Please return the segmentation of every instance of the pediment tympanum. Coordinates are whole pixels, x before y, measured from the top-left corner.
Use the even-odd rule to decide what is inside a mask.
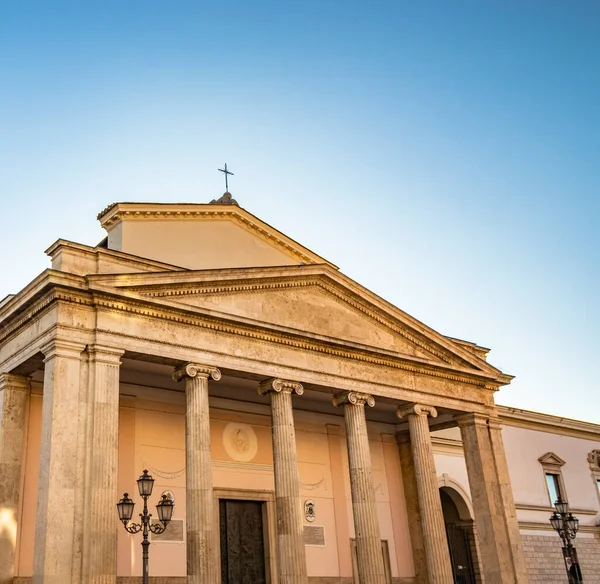
[[[374,318],[354,307],[317,284],[279,289],[256,289],[247,291],[221,292],[184,295],[176,297],[177,302],[196,307],[213,310],[308,333],[378,348],[398,353],[429,358],[434,357],[404,339],[388,327],[377,322]]]
[[[103,287],[119,288],[122,294],[144,299],[144,301],[190,309],[224,318],[274,327],[281,331],[346,345],[350,348],[374,350],[392,356],[406,357],[429,363],[496,376],[502,374],[483,360],[389,304],[343,275],[327,266],[318,265],[242,270],[217,270],[163,274],[145,274],[93,277],[92,281]]]

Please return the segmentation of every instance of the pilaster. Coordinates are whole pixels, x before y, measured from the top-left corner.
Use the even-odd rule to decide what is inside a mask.
[[[359,579],[362,584],[385,584],[385,575],[377,510],[373,485],[371,460],[365,413],[365,404],[372,408],[376,403],[372,395],[350,391],[336,394],[333,399],[334,406],[343,406],[346,429],[351,489]]]
[[[270,395],[271,403],[274,470],[277,523],[277,535],[280,584],[307,584],[307,572],[305,550],[303,536],[303,528],[295,432],[291,395],[295,392],[298,396],[305,392],[301,383],[279,379],[270,379],[259,384],[258,391],[260,395]]]
[[[502,427],[500,419],[496,417],[489,417],[488,426],[491,446],[496,468],[504,513],[512,556],[512,561],[516,579],[519,584],[527,584],[529,580],[518,522],[511,483],[508,468],[502,435]]]
[[[486,581],[502,584],[521,584],[529,581],[526,574],[519,578],[515,570],[505,508],[506,492],[502,494],[502,488],[499,483],[501,479],[497,467],[488,424],[488,416],[473,413],[456,416],[461,432],[475,518],[475,523],[479,541],[484,577]]]
[[[23,452],[26,439],[26,432],[30,386],[28,378],[3,372],[0,376],[0,506],[3,516],[3,527],[0,531],[0,584],[12,584],[15,573],[15,557],[17,540],[18,520],[21,486],[21,471],[23,460]]]
[[[78,453],[78,445],[80,441],[78,421],[81,407],[86,407],[80,403],[80,375],[82,355],[84,345],[63,340],[55,339],[42,348],[45,359],[38,493],[34,555],[33,584],[75,584],[81,580],[73,576],[72,564],[76,546],[81,546],[82,533],[76,527],[76,489],[83,471]]]
[[[218,584],[219,574],[215,565],[216,539],[214,525],[214,510],[211,458],[209,404],[208,385],[209,378],[218,381],[221,377],[221,373],[217,368],[194,363],[188,363],[176,369],[172,377],[177,381],[185,380],[186,396],[186,520],[187,580],[188,584]]]
[[[453,577],[437,480],[428,422],[428,416],[437,417],[437,411],[434,407],[415,404],[399,407],[397,413],[398,417],[408,419],[411,446],[417,489],[426,562],[430,584],[453,584]]]

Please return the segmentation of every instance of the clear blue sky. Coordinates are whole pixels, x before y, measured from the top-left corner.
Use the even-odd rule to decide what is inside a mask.
[[[176,1],[28,2],[0,2],[0,190],[2,217],[0,236],[0,297],[18,290],[49,265],[43,250],[59,237],[94,245],[104,236],[94,216],[107,204],[121,200],[207,202],[224,191],[219,167],[226,161],[234,174],[229,188],[244,207],[341,267],[342,271],[440,332],[491,347],[490,361],[518,378],[496,396],[498,403],[600,422],[599,196],[600,184],[600,1],[505,0],[416,2],[331,0],[208,2]]]

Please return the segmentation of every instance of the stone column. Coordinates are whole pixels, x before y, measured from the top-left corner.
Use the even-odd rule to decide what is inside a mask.
[[[114,509],[119,496],[117,489],[118,466],[119,400],[119,376],[120,358],[125,351],[108,347],[93,345],[88,348],[87,422],[85,426],[87,439],[87,454],[84,491],[83,554],[82,573],[86,584],[116,584],[118,517]]]
[[[466,414],[456,417],[461,432],[475,518],[475,522],[480,548],[483,571],[486,581],[502,584],[526,584],[528,580],[525,567],[521,564],[516,569],[515,561],[507,517],[517,512],[505,508],[512,498],[507,495],[507,483],[503,488],[500,483],[507,480],[507,468],[498,469],[498,458],[504,459],[503,447],[499,452],[498,436],[494,437],[498,449],[495,454],[488,422],[488,416],[480,414]],[[505,460],[500,466],[506,465]],[[519,545],[515,539],[514,544]]]
[[[301,396],[304,390],[300,383],[278,379],[271,379],[260,383],[258,391],[260,395],[270,394],[271,404],[273,452],[277,525],[277,537],[279,572],[279,584],[308,584],[305,550],[303,536],[303,525],[294,423],[291,397],[293,392]]]
[[[364,406],[374,407],[375,401],[371,395],[351,391],[335,394],[333,401],[334,406],[343,405],[345,421],[355,533],[359,578],[360,584],[385,584],[385,575],[377,510],[373,485],[370,451]]]
[[[215,564],[216,544],[211,458],[208,383],[209,377],[218,382],[222,375],[217,368],[193,363],[189,363],[176,369],[172,377],[178,382],[185,378],[186,396],[186,526],[187,584],[217,584],[221,575]]]
[[[83,345],[68,341],[55,339],[42,348],[45,358],[38,492],[34,553],[33,584],[75,584],[80,580],[73,577],[72,562],[76,547],[80,546],[81,533],[75,528],[76,516],[76,489],[81,472],[78,445],[80,440],[78,419],[80,410],[80,374]]]
[[[21,471],[23,459],[23,449],[26,438],[25,432],[27,420],[30,385],[26,377],[4,373],[0,375],[0,507],[3,517],[3,525],[0,531],[0,584],[12,584],[15,573],[14,565],[17,540],[18,520],[21,486]]]
[[[411,449],[409,432],[398,432],[396,436],[399,454],[405,501],[410,539],[410,545],[415,575],[415,584],[429,584],[421,517],[418,499],[418,489],[416,477],[415,466]]]
[[[398,408],[397,414],[399,418],[408,418],[411,447],[415,473],[427,569],[430,584],[453,584],[454,580],[452,571],[437,479],[427,416],[437,417],[437,411],[434,407],[415,404],[411,404]]]

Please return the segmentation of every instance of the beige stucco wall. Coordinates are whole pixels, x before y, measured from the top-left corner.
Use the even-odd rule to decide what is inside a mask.
[[[154,219],[150,220],[138,219],[117,224],[109,230],[109,248],[127,253],[192,269],[293,265],[300,263],[273,245],[251,233],[233,221],[209,218],[183,221],[162,220]]]
[[[295,411],[302,502],[309,499],[315,502],[316,521],[304,524],[324,527],[325,546],[306,546],[308,576],[349,577],[352,573],[349,538],[354,536],[347,454],[344,437],[343,418]],[[150,501],[152,513],[162,491],[169,490],[174,493],[176,504],[173,519],[185,521],[185,425],[183,394],[167,397],[168,402],[122,397],[119,424],[119,496],[127,491],[137,504],[134,518],[141,509],[141,500],[137,493],[136,480],[144,468],[148,468],[155,479],[154,493]],[[211,442],[213,485],[221,494],[228,490],[269,491],[274,490],[270,419],[268,407],[258,406],[259,413],[234,411],[245,407],[245,403],[215,398],[211,400]],[[409,578],[414,575],[397,447],[390,427],[387,434],[381,434],[382,425],[376,425],[370,435],[375,487],[382,539],[388,540],[392,576]],[[38,394],[32,402],[30,417],[24,489],[22,526],[17,575],[25,578],[32,575],[41,413],[42,398]],[[154,576],[185,576],[186,564],[185,542],[156,541],[152,541],[151,572]],[[141,535],[132,536],[118,529],[118,576],[141,576]],[[231,424],[249,426],[256,439],[256,454],[248,461],[233,460],[231,453],[238,457],[231,444]]]
[[[548,432],[543,432],[517,427],[507,426],[504,431],[505,447],[516,503],[545,506],[551,505],[548,494],[542,467],[538,459],[550,451],[565,460],[565,464],[561,469],[567,497],[571,507],[581,509],[598,509],[599,504],[597,488],[593,480],[587,457],[592,450],[600,448],[600,440],[596,441]]]

